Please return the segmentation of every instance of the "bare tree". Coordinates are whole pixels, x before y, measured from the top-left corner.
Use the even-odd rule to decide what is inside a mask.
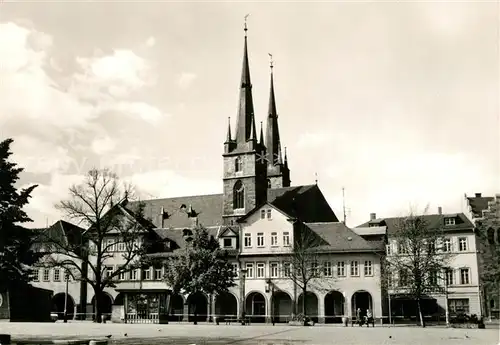
[[[128,202],[132,189],[130,185],[121,184],[117,176],[108,170],[94,170],[88,172],[83,183],[69,188],[70,198],[62,201],[55,206],[78,225],[83,226],[86,230],[78,234],[67,234],[63,237],[55,237],[47,234],[45,240],[51,251],[46,260],[50,265],[64,268],[75,279],[89,284],[93,288],[95,295],[95,322],[102,322],[102,308],[105,288],[114,286],[119,276],[140,267],[147,248],[147,238],[149,223],[142,217],[144,205],[139,202],[133,209]],[[112,260],[114,265],[119,261],[120,265],[115,269],[111,269],[107,266]]]
[[[385,257],[383,273],[384,273],[383,282],[388,281],[388,287],[392,292],[405,294],[416,302],[421,326],[426,327],[422,309],[422,300],[427,294],[443,292],[442,275],[447,270],[451,255],[447,249],[443,229],[444,221],[442,215],[430,222],[427,215],[416,215],[412,212],[407,216],[398,219],[395,233],[392,238],[397,245],[397,250]]]
[[[308,320],[306,306],[307,293],[312,289],[320,291],[327,291],[331,289],[334,281],[333,275],[326,275],[324,269],[321,265],[321,258],[324,257],[324,251],[321,250],[322,246],[329,245],[322,238],[302,223],[296,222],[294,226],[294,239],[292,248],[290,254],[283,256],[286,261],[282,267],[282,276],[289,279],[293,284],[297,288],[302,292],[302,303],[301,307],[304,318],[304,325],[307,325]]]

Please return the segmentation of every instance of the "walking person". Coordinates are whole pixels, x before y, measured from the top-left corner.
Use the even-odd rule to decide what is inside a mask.
[[[370,325],[368,324],[373,323],[373,315],[370,309],[367,309],[366,316],[366,323],[368,328],[369,326]]]
[[[362,321],[361,308],[357,308],[356,315],[356,321],[358,322],[359,326],[362,326]]]

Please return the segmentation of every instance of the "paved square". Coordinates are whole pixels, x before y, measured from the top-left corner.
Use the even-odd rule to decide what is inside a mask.
[[[319,345],[343,344],[348,345],[394,345],[398,344],[419,345],[449,344],[458,345],[464,344],[473,345],[499,345],[499,330],[491,328],[483,330],[475,329],[451,329],[431,327],[424,329],[417,327],[381,327],[369,328],[316,325],[312,327],[304,327],[260,325],[244,326],[239,325],[183,324],[156,325],[150,324],[139,325],[119,324],[99,324],[80,322],[76,323],[0,323],[0,333],[11,334],[13,338],[45,338],[72,339],[76,338],[97,339],[110,335],[110,344],[170,344],[223,345],[227,344],[250,345],[296,345],[300,344]]]

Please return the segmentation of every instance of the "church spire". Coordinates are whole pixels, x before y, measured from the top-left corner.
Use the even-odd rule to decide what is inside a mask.
[[[273,73],[274,63],[272,59],[272,55],[269,53],[270,59],[270,67],[271,71],[270,80],[270,91],[267,124],[266,139],[267,151],[272,163],[272,165],[281,164],[282,160],[280,156],[281,155],[280,148],[280,139],[278,125],[278,117],[276,107],[275,95],[274,90],[274,80]]]
[[[232,141],[231,126],[230,116],[229,118],[228,116],[228,127],[227,134],[226,143],[228,143]]]
[[[245,24],[244,29],[245,33],[244,40],[243,62],[241,78],[240,89],[239,103],[236,130],[236,141],[239,143],[243,143],[252,138],[251,137],[252,126],[255,126],[252,119],[254,113],[252,91],[252,86],[250,76],[247,42],[247,28],[246,21],[248,14],[245,18]]]
[[[264,140],[263,127],[263,123],[261,120],[260,125],[261,125],[260,128],[260,137],[259,144],[262,146],[264,146]]]

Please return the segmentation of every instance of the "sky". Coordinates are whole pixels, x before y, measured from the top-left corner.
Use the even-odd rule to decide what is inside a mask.
[[[178,2],[0,1],[0,138],[14,138],[12,160],[25,168],[18,186],[38,185],[26,210],[34,221],[27,226],[40,227],[62,218],[53,205],[68,196],[68,186],[80,183],[84,174],[93,167],[111,169],[124,180],[133,182],[143,199],[222,192],[222,155],[228,117],[232,117],[233,133],[237,111],[239,79],[241,74],[244,16],[248,14],[248,45],[256,121],[265,121],[269,92],[269,53],[273,54],[275,89],[282,145],[287,147],[292,185],[318,184],[337,216],[343,219],[343,187],[348,226],[356,226],[369,219],[370,212],[380,217],[402,216],[410,209],[423,210],[427,204],[432,214],[441,206],[446,214],[465,211],[464,195],[479,192],[489,195],[500,192],[499,51],[499,3],[492,2]]]

